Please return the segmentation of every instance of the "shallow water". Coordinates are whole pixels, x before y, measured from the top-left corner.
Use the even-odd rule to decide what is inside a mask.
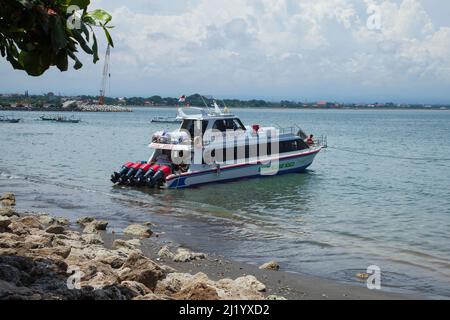
[[[150,152],[147,146],[152,132],[173,126],[149,123],[153,115],[174,116],[175,109],[136,108],[134,113],[78,114],[83,121],[79,124],[62,124],[37,121],[39,113],[16,113],[25,120],[18,124],[0,124],[0,192],[13,190],[20,199],[19,206],[75,218],[84,215],[95,215],[109,220],[114,228],[119,229],[132,222],[154,221],[162,233],[177,243],[208,252],[221,254],[233,259],[254,263],[277,259],[285,270],[306,273],[355,283],[355,273],[375,264],[382,269],[382,286],[397,290],[407,290],[423,296],[439,295],[450,297],[450,112],[446,111],[308,110],[232,110],[248,124],[291,126],[298,124],[307,132],[327,135],[330,148],[318,155],[314,164],[306,173],[255,179],[183,190],[142,190],[113,187],[108,176],[124,162],[148,159]]]

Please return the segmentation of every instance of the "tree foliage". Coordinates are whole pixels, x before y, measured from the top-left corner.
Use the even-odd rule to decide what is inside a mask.
[[[113,46],[113,42],[108,29],[113,28],[107,24],[112,20],[111,15],[102,10],[87,11],[91,0],[0,0],[0,53],[15,69],[24,70],[30,75],[35,76],[41,75],[52,66],[56,66],[60,71],[68,71],[69,59],[73,61],[73,67],[77,70],[83,66],[78,57],[79,48],[92,57],[95,64],[98,60],[98,44],[93,27],[102,27],[109,45]],[[80,10],[74,11],[76,5]]]

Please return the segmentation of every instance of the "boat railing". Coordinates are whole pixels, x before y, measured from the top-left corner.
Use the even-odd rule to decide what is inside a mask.
[[[323,148],[327,148],[328,146],[327,140],[327,136],[321,135],[322,136],[314,137],[314,139],[315,145],[319,146]]]

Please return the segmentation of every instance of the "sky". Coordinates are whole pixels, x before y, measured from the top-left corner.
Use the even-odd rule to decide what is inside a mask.
[[[450,103],[450,1],[438,0],[175,0],[166,1],[143,0],[92,0],[91,8],[103,8],[111,13],[115,46],[111,53],[111,79],[107,91],[107,95],[118,97],[162,95],[175,97],[185,94],[200,93],[222,98],[310,101],[365,102]],[[98,94],[100,89],[103,59],[94,65],[88,56],[83,56],[84,68],[61,73],[55,67],[39,78],[28,77],[23,71],[14,71],[6,61],[0,59],[0,92],[9,93],[29,91],[35,94],[51,92],[66,94]],[[102,57],[105,51],[104,37],[100,48]]]

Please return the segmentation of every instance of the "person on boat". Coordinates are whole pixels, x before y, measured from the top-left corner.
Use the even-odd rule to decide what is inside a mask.
[[[313,138],[315,137],[311,134],[306,140],[305,142],[310,146],[314,145],[315,143]]]

